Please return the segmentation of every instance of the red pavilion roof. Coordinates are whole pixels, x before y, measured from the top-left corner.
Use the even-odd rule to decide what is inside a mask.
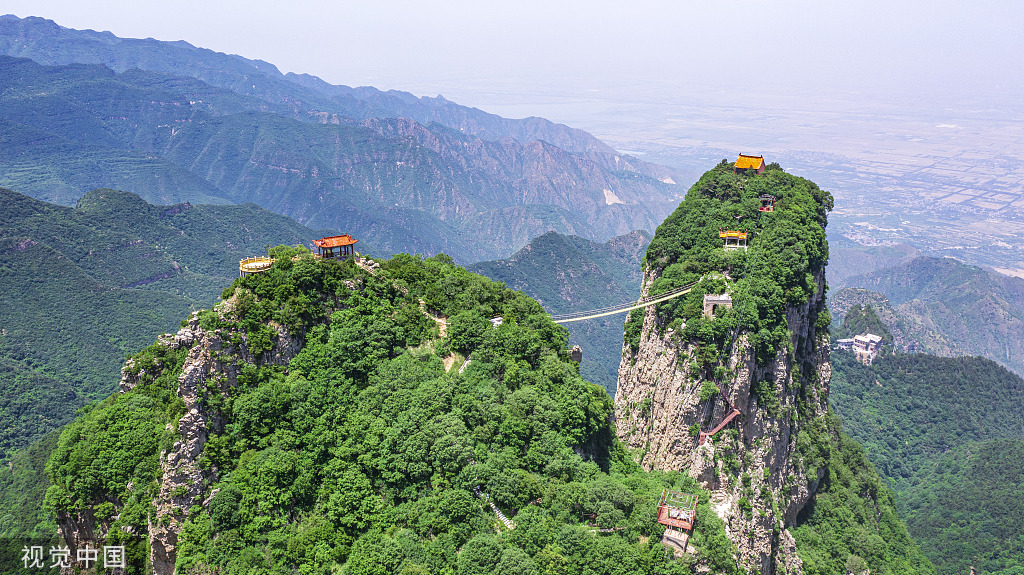
[[[344,233],[343,235],[324,237],[318,240],[313,240],[313,244],[321,248],[331,248],[352,245],[359,241]]]

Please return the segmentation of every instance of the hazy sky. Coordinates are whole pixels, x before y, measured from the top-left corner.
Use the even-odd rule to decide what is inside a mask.
[[[1024,12],[1018,2],[1003,0],[856,0],[851,2],[699,0],[613,2],[609,1],[465,0],[422,1],[388,0],[339,1],[180,0],[172,1],[2,0],[0,13],[43,16],[67,27],[108,30],[120,36],[180,40],[216,50],[270,61],[284,71],[309,72],[334,83],[429,91],[434,83],[440,86],[463,80],[506,88],[518,86],[578,87],[615,85],[777,83],[801,90],[910,91],[940,95],[952,90],[983,94],[990,91],[1024,93],[1024,70],[1018,54],[1024,42]]]

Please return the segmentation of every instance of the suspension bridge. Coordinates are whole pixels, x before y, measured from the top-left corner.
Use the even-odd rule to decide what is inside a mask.
[[[687,294],[696,286],[698,282],[688,284],[657,295],[635,301],[593,310],[552,315],[552,320],[556,323],[561,324],[598,318],[621,313],[625,313],[633,310],[643,308]]]

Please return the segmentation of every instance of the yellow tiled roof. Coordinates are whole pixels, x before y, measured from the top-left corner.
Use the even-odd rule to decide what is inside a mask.
[[[760,169],[764,164],[763,156],[751,156],[740,154],[735,164],[735,169]]]

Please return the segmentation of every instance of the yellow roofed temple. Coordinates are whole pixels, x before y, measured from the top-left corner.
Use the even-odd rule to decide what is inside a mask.
[[[764,173],[765,167],[763,156],[753,156],[741,154],[740,153],[734,165],[734,171],[738,172],[742,170],[753,170],[758,174]]]
[[[729,230],[720,230],[720,238],[724,239],[729,238],[743,239],[743,240],[747,239],[747,233],[743,231]]]
[[[736,230],[720,230],[719,238],[725,239],[724,246],[727,250],[740,248],[747,249],[747,232]]]

